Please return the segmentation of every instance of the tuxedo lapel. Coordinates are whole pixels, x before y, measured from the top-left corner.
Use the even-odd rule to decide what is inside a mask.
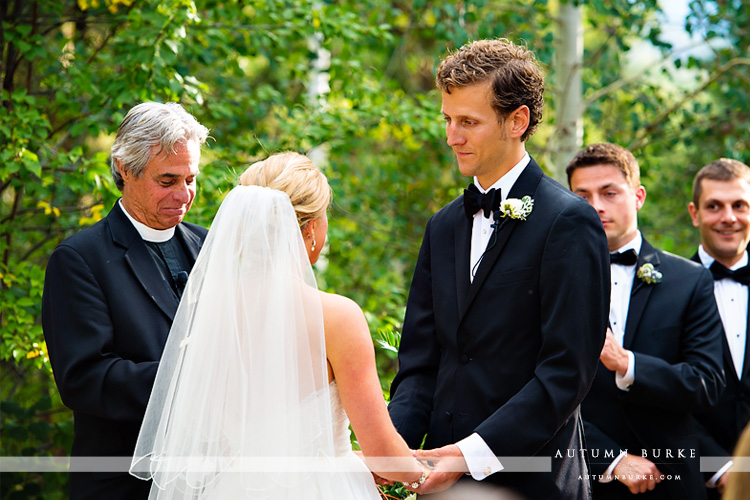
[[[748,340],[748,336],[750,333],[750,287],[748,287],[748,309],[746,333],[745,350],[744,362],[742,372],[742,380],[748,380],[748,377],[750,377],[750,340]],[[725,335],[724,337],[724,341],[727,342]],[[728,348],[726,351],[728,352]]]
[[[201,240],[196,234],[186,229],[183,224],[178,224],[176,227],[176,232],[185,244],[185,247],[193,264],[197,259],[201,247]]]
[[[468,293],[461,309],[460,320],[469,308],[473,300],[476,296],[508,241],[513,230],[519,223],[531,223],[527,221],[520,221],[508,218],[500,219],[500,225],[495,234],[491,237],[486,251],[483,256],[473,280],[468,288]],[[521,198],[526,195],[533,196],[537,186],[543,175],[542,170],[532,158],[511,189],[506,198]],[[533,211],[530,217],[533,222]],[[468,257],[465,262],[469,261]]]
[[[636,273],[631,290],[631,295],[628,309],[626,327],[623,342],[623,348],[629,349],[632,343],[642,317],[644,309],[653,290],[654,286],[658,286],[658,284],[647,284],[637,277],[637,270],[646,263],[651,263],[657,271],[661,262],[658,253],[644,238],[642,244],[636,265]]]
[[[167,284],[168,280],[160,268],[156,265],[145,244],[135,228],[120,207],[118,202],[107,217],[113,241],[120,246],[127,248],[124,258],[130,268],[145,291],[162,311],[172,320],[176,312],[178,301],[175,295]]]
[[[465,305],[470,283],[470,253],[472,221],[466,218],[463,206],[463,200],[457,204],[457,222],[455,225],[455,271],[456,287],[457,309],[459,313],[462,313],[464,303]]]
[[[511,233],[515,226],[516,221],[508,219],[504,219],[500,221],[500,226],[496,231],[496,235],[492,236],[488,245],[492,245],[493,239],[495,239],[495,244],[485,252],[478,266],[476,274],[468,289],[468,293],[459,320],[462,318],[484,282],[489,274],[490,270],[505,246]]]

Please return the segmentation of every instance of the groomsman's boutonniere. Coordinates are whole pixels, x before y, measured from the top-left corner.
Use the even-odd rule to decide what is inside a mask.
[[[499,209],[502,217],[507,217],[514,219],[525,220],[528,215],[532,212],[534,201],[528,194],[521,199],[513,198],[509,198],[501,202]]]
[[[647,284],[656,284],[662,281],[662,274],[654,268],[653,264],[649,263],[644,263],[638,270],[636,276],[640,279]]]

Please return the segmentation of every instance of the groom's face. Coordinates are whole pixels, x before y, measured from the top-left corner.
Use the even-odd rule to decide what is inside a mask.
[[[637,212],[644,204],[646,193],[642,185],[636,188],[630,185],[621,171],[614,165],[603,164],[576,168],[571,174],[570,179],[571,190],[585,199],[595,208],[605,229],[610,251],[614,251],[631,241],[635,237],[637,230]]]
[[[442,111],[445,121],[447,143],[455,152],[460,172],[465,176],[476,176],[483,187],[487,188],[500,177],[499,166],[507,164],[511,151],[507,120],[500,120],[490,103],[491,89],[490,81],[457,88],[451,88],[450,93],[442,92]]]

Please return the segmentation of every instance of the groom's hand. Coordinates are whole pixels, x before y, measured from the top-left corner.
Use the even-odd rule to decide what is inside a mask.
[[[433,493],[445,490],[454,484],[468,469],[463,455],[460,450],[454,443],[443,447],[431,450],[415,450],[414,454],[416,458],[433,462],[435,467],[421,486],[414,491],[419,494],[424,494]]]

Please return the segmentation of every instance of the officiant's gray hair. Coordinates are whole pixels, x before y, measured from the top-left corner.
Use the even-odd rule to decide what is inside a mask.
[[[264,160],[255,163],[246,169],[239,179],[239,185],[254,185],[266,187],[284,192],[288,195],[295,210],[300,229],[304,229],[309,221],[324,215],[331,201],[331,190],[326,177],[307,156],[294,152],[285,152],[275,154]]]
[[[160,153],[173,154],[178,143],[196,142],[199,146],[206,142],[209,130],[202,125],[178,103],[144,102],[133,107],[127,114],[120,125],[111,152],[111,171],[118,190],[123,190],[124,183],[118,168],[118,164],[136,177],[140,177],[149,161]]]

